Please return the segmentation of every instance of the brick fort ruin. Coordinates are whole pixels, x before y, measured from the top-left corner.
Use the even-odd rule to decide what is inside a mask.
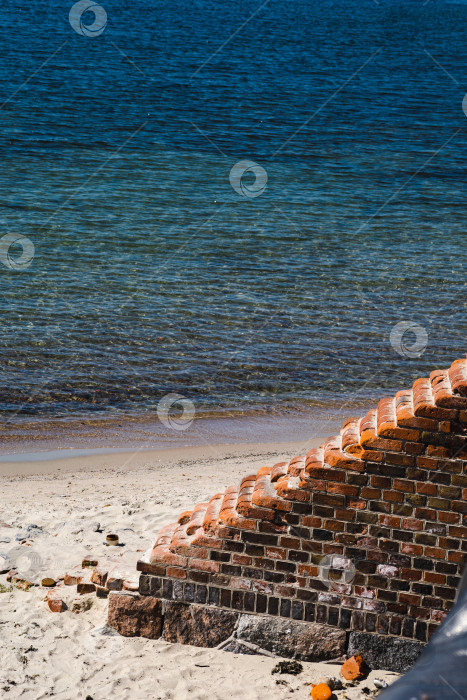
[[[456,360],[448,370],[437,370],[391,398],[382,399],[364,418],[346,420],[339,435],[327,439],[321,447],[272,466],[266,466],[183,514],[159,532],[152,550],[139,563],[139,593],[110,593],[109,622],[121,632],[207,646],[218,646],[251,653],[257,646],[282,655],[303,658],[330,658],[362,648],[381,666],[403,669],[409,666],[452,607],[466,555],[467,473],[467,359]],[[405,654],[409,661],[397,662]]]

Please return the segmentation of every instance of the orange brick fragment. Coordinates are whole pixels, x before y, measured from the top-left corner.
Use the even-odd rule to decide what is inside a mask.
[[[360,655],[356,655],[351,657],[342,665],[341,669],[341,673],[343,677],[347,680],[352,681],[360,679],[364,676],[363,665],[363,659]]]
[[[327,684],[323,683],[319,683],[318,685],[313,686],[311,692],[311,696],[313,700],[329,700],[332,696],[332,692],[330,688]]]

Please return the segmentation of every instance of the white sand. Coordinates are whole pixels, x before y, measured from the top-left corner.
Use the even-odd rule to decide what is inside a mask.
[[[186,449],[163,452],[102,455],[27,464],[0,464],[0,520],[12,527],[0,527],[0,553],[7,553],[20,545],[15,538],[29,525],[38,525],[43,532],[30,528],[31,546],[25,548],[36,557],[36,577],[63,574],[70,566],[80,563],[83,555],[92,553],[99,559],[114,557],[133,570],[140,553],[151,545],[160,526],[170,521],[186,508],[209,498],[220,488],[237,481],[247,473],[290,456],[299,450],[297,445],[244,446]],[[106,621],[107,602],[92,596],[81,598],[92,600],[91,608],[78,614],[69,610],[60,614],[50,612],[44,600],[45,589],[36,587],[27,592],[16,588],[0,594],[0,697],[36,700],[51,697],[66,699],[91,697],[95,700],[116,699],[228,700],[232,697],[248,700],[310,697],[310,683],[323,674],[338,676],[340,665],[306,663],[300,676],[270,675],[277,660],[261,656],[242,656],[220,651],[170,644],[160,640],[130,639],[98,633]],[[338,698],[363,698],[362,687],[374,690],[373,677],[395,680],[396,674],[373,672],[359,686],[336,694]],[[119,532],[123,548],[108,548],[103,544],[106,532]],[[103,532],[93,531],[98,521]],[[0,582],[6,585],[6,576],[0,576]]]

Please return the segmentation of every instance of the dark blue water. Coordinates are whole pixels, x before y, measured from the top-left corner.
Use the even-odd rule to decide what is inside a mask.
[[[341,399],[352,402],[400,388],[436,366],[445,366],[466,351],[465,279],[466,119],[461,103],[467,90],[467,2],[372,0],[300,0],[229,3],[211,0],[122,2],[102,0],[108,21],[102,34],[90,37],[77,34],[67,18],[72,2],[15,2],[3,6],[0,68],[1,236],[26,237],[25,248],[13,242],[0,266],[0,408],[4,416],[152,411],[166,392],[179,392],[193,400],[199,412],[228,408],[277,407],[296,402],[323,404]],[[228,179],[232,167],[241,160],[253,161],[267,173],[267,188],[255,197],[238,195]],[[403,321],[416,326],[400,343],[389,340],[392,328]],[[250,189],[255,178],[250,172],[241,182]],[[85,25],[93,24],[90,10],[81,17]]]

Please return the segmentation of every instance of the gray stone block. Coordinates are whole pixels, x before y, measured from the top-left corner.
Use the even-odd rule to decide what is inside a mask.
[[[164,623],[162,636],[167,642],[186,644],[203,647],[215,647],[230,637],[234,631],[239,614],[231,611],[214,607],[192,605],[183,603],[164,601],[163,606]]]
[[[357,654],[361,654],[368,666],[372,669],[388,670],[403,673],[407,671],[412,667],[423,650],[425,646],[423,643],[394,637],[371,634],[367,634],[362,632],[351,632],[349,638],[348,657]]]
[[[238,626],[236,635],[239,640],[244,640],[270,652],[275,655],[307,661],[321,661],[340,658],[346,653],[346,633],[342,630],[315,623],[302,622],[268,616],[241,615]]]

